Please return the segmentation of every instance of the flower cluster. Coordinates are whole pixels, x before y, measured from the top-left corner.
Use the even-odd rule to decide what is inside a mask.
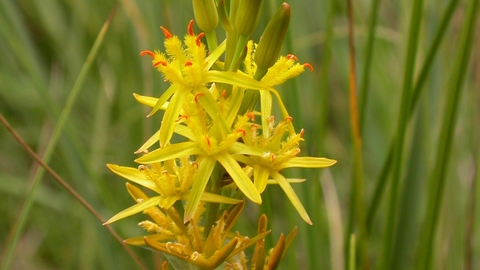
[[[269,255],[263,250],[263,238],[269,233],[266,229],[266,217],[260,218],[258,235],[251,238],[230,232],[245,204],[245,197],[255,203],[262,204],[261,195],[268,184],[278,184],[306,223],[313,224],[290,184],[303,181],[282,176],[282,170],[293,167],[310,168],[321,168],[333,165],[335,161],[327,158],[299,157],[299,147],[304,131],[296,133],[292,120],[274,87],[300,74],[307,68],[313,70],[310,64],[300,64],[294,55],[277,56],[290,16],[289,7],[285,2],[269,23],[259,45],[247,39],[251,31],[251,18],[239,15],[246,10],[259,11],[258,1],[245,1],[227,15],[221,1],[218,11],[228,38],[223,43],[217,44],[214,30],[219,21],[215,2],[205,0],[205,5],[195,6],[195,15],[205,33],[195,34],[192,20],[183,41],[163,27],[165,51],[143,51],[139,54],[152,57],[152,66],[159,71],[170,86],[159,98],[134,94],[135,98],[141,103],[152,108],[149,116],[161,110],[165,110],[159,130],[135,152],[141,155],[134,161],[142,165],[136,168],[107,164],[108,168],[119,175],[154,192],[156,196],[150,197],[131,184],[127,184],[127,190],[137,203],[114,216],[106,224],[140,212],[147,214],[152,219],[139,224],[151,235],[125,240],[129,244],[146,245],[174,256],[202,268],[214,268],[225,262],[225,267],[233,269],[247,268],[243,250],[252,245],[257,245],[252,265],[259,264],[272,268],[279,262],[296,231],[286,238],[282,236],[278,244]],[[280,121],[276,122],[272,113],[273,95],[282,114]],[[177,143],[170,142],[174,133],[185,139]],[[254,109],[260,100],[260,112]],[[277,53],[265,50],[270,46]],[[206,35],[208,48],[202,40]],[[158,142],[160,147],[150,151]],[[242,24],[248,22],[249,28]],[[244,6],[252,5],[249,9]]]

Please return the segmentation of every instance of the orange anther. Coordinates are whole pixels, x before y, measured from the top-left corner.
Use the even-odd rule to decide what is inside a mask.
[[[309,70],[313,72],[314,68],[313,67],[310,63],[305,63],[302,65],[306,68],[307,68],[311,69]]]
[[[298,59],[295,55],[291,54],[287,54],[286,58],[289,60],[293,60],[292,59],[296,61],[298,61]]]
[[[191,20],[190,21],[188,25],[188,33],[190,36],[194,36],[195,35],[193,29],[194,20],[193,19]]]
[[[177,122],[178,122],[182,120],[183,119],[188,119],[188,116],[187,115],[183,115],[179,117],[174,121]]]
[[[258,130],[259,125],[257,124],[251,124],[251,128],[256,130],[257,128]]]
[[[301,138],[302,137],[303,137],[305,130],[302,128],[299,134]]]
[[[188,66],[192,66],[193,63],[191,62],[193,61],[187,60],[185,64],[186,68]]]
[[[164,34],[165,38],[169,39],[170,38],[173,36],[167,29],[162,26],[160,26],[160,27]]]
[[[203,97],[204,93],[200,93],[194,96],[196,97],[194,98],[197,103],[198,101],[198,100],[202,95]]]
[[[248,118],[252,120],[250,121],[255,121],[255,116],[253,112],[248,112],[247,115]]]
[[[198,166],[199,166],[197,162],[192,162],[192,165],[197,167],[198,170]]]
[[[211,146],[211,142],[209,136],[207,135],[206,134],[205,138],[209,147]]]
[[[296,150],[295,156],[296,155],[298,155],[301,151],[298,147]]]
[[[144,56],[147,55],[151,56],[153,59],[155,56],[155,55],[152,51],[146,50],[144,50],[140,52],[140,56]]]
[[[197,36],[196,41],[197,46],[201,46],[201,39],[206,35],[202,32]]]
[[[243,129],[239,129],[235,132],[240,133],[240,132],[243,133],[243,136],[246,136],[246,131]]]
[[[272,162],[275,162],[276,157],[275,154],[272,153],[271,156]]]
[[[286,117],[284,121],[286,122],[289,121],[289,122],[293,121],[293,117],[289,116],[287,117]]]
[[[158,67],[159,65],[166,66],[167,66],[167,63],[164,61],[157,61],[159,62],[155,62],[153,65],[153,67]]]
[[[222,98],[225,99],[226,99],[226,90],[224,89],[221,94]]]
[[[169,175],[169,172],[166,170],[164,170],[160,173],[164,175]]]

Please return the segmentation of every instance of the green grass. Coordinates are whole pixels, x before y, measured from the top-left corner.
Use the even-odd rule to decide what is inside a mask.
[[[292,17],[283,52],[295,54],[301,62],[310,62],[315,69],[288,82],[279,89],[297,129],[306,128],[301,155],[323,156],[339,160],[331,169],[315,170],[311,169],[286,171],[291,177],[306,178],[307,182],[294,187],[315,225],[309,226],[300,219],[280,188],[272,187],[265,193],[264,206],[247,205],[246,211],[236,229],[253,236],[260,211],[268,214],[273,236],[267,239],[267,245],[273,245],[281,232],[288,233],[297,225],[299,232],[281,265],[280,269],[329,269],[347,264],[350,257],[358,263],[368,262],[372,269],[414,269],[475,269],[480,267],[480,215],[476,200],[480,194],[480,127],[480,111],[479,40],[478,0],[424,0],[421,8],[417,1],[381,1],[377,9],[374,5],[378,1],[354,1],[356,66],[361,122],[364,189],[355,190],[365,198],[366,213],[351,211],[350,203],[354,171],[354,146],[351,133],[348,74],[349,60],[346,1],[291,1]],[[0,1],[0,112],[27,143],[70,185],[106,220],[132,203],[122,179],[109,172],[104,164],[113,163],[133,166],[134,152],[158,127],[161,119],[158,115],[146,120],[148,111],[133,99],[132,92],[158,96],[167,88],[161,77],[139,53],[143,49],[161,49],[164,37],[158,26],[163,25],[176,35],[183,35],[193,14],[190,1],[144,1],[122,0],[99,47],[95,48],[94,44],[116,1],[42,1]],[[8,256],[11,269],[135,269],[136,263],[102,225],[71,195],[49,175],[37,172],[37,165],[2,126],[0,132],[0,260],[3,266]],[[123,239],[144,233],[135,225],[145,217],[137,215],[111,225]],[[349,243],[362,244],[357,225],[359,214],[366,215],[368,258],[362,258]],[[162,260],[161,255],[145,249],[132,248],[150,270]],[[282,1],[265,1],[260,27],[264,27]],[[21,213],[26,216],[21,230],[14,230]],[[415,9],[418,21],[409,26]],[[8,240],[15,232],[18,236],[18,242]],[[87,61],[88,54],[98,48],[98,52]],[[252,35],[258,41],[261,30]],[[37,188],[28,196],[32,185]]]

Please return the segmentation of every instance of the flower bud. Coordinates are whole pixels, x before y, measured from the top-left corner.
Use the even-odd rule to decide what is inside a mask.
[[[257,73],[254,77],[258,80],[262,78],[270,67],[275,63],[279,55],[283,41],[285,37],[290,18],[290,7],[287,3],[283,3],[269,22],[263,33],[257,48],[254,59],[257,65]]]
[[[216,29],[219,21],[218,16],[215,0],[192,0],[193,8],[196,22],[200,29],[205,32],[210,32]]]
[[[238,6],[238,9],[235,16],[235,28],[239,35],[248,36],[255,30],[259,22],[259,21],[263,0],[241,0]]]

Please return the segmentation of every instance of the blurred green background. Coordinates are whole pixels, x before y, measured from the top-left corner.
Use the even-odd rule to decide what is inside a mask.
[[[472,1],[460,1],[451,7],[448,0],[424,0],[421,16],[413,81],[416,82],[433,44],[439,45],[412,116],[406,127],[397,205],[395,209],[395,243],[392,261],[399,269],[413,269],[418,258],[424,218],[430,213],[426,204],[431,195],[432,177],[439,151],[445,107],[453,91],[459,91],[460,97],[447,168],[433,245],[432,269],[472,269],[480,267],[479,207],[476,207],[480,189],[475,183],[479,180],[480,118],[480,21],[475,21],[476,29],[470,37],[473,53],[467,55],[469,63],[461,74],[464,85],[457,89],[453,83],[461,49],[461,32]],[[311,169],[287,171],[290,177],[306,178],[308,182],[294,186],[315,224],[311,227],[302,221],[280,188],[275,186],[267,189],[265,202],[260,208],[249,204],[236,230],[253,236],[258,218],[263,211],[268,214],[272,232],[266,244],[272,247],[281,232],[287,233],[298,225],[299,233],[281,265],[281,269],[338,269],[345,265],[345,245],[349,236],[347,226],[356,216],[350,212],[354,152],[351,131],[348,86],[348,32],[347,1],[317,1],[291,1],[292,17],[283,52],[296,54],[301,63],[309,61],[315,69],[287,82],[279,90],[298,130],[305,128],[305,141],[302,145],[302,155],[330,157],[339,161],[331,169],[315,170]],[[147,119],[148,110],[134,100],[132,93],[159,96],[167,87],[160,74],[151,67],[150,60],[138,56],[141,50],[164,49],[160,25],[182,37],[193,14],[191,1],[145,0],[119,0],[117,11],[81,88],[49,164],[106,219],[134,203],[125,189],[124,180],[108,171],[105,163],[133,166],[134,152],[159,126],[161,114]],[[0,112],[35,151],[42,156],[74,84],[100,30],[116,2],[87,0],[0,0]],[[378,209],[368,226],[368,262],[373,269],[378,269],[382,262],[390,193],[389,177],[379,177],[397,129],[405,72],[410,21],[413,1],[381,1],[378,8],[377,25],[373,45],[368,47],[369,24],[373,18],[371,8],[377,0],[354,2],[354,20],[357,78],[362,111],[363,171],[365,205],[370,211],[372,200]],[[37,189],[34,203],[18,242],[10,269],[135,269],[136,264],[101,224],[47,173]],[[4,260],[8,241],[38,166],[22,149],[5,128],[0,127],[0,260]],[[147,217],[138,215],[111,225],[122,237],[127,238],[144,234],[136,224]],[[257,41],[268,20],[282,1],[265,0],[262,18],[253,39]],[[158,266],[163,256],[133,246],[134,251],[151,270]],[[452,14],[441,34],[441,43],[434,40],[445,14],[450,8]],[[379,180],[387,181],[378,201],[373,200]],[[373,48],[370,68],[366,70],[367,48]],[[365,97],[363,85],[366,76],[369,80]]]

